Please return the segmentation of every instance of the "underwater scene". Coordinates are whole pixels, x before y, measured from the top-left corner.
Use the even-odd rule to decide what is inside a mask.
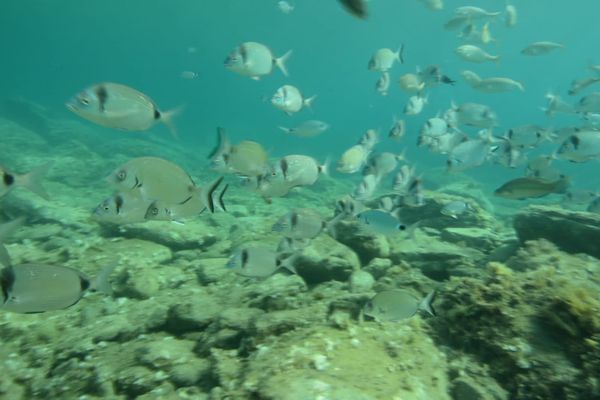
[[[0,399],[393,400],[600,400],[600,55],[598,51],[600,3],[590,0],[109,0],[3,0],[0,21],[2,58],[0,69]]]

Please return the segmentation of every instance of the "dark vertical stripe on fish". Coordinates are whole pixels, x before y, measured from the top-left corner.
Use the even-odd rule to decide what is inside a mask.
[[[105,105],[108,98],[108,92],[104,86],[102,85],[98,85],[95,91],[97,97],[99,102],[99,108],[100,112],[104,112],[105,110]]]
[[[0,287],[2,291],[3,303],[6,303],[8,300],[14,284],[15,278],[14,270],[12,266],[4,268],[0,272]]]
[[[13,175],[6,172],[4,172],[3,175],[3,181],[6,186],[10,186],[15,183],[15,179]]]

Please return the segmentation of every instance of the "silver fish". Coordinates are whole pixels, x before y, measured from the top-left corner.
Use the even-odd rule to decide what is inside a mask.
[[[53,162],[49,162],[25,174],[16,174],[4,167],[0,165],[0,199],[14,188],[19,186],[26,188],[44,199],[49,200],[49,196],[42,185],[42,181],[50,167],[52,166]]]
[[[387,96],[390,85],[390,78],[389,73],[386,71],[381,74],[380,78],[376,81],[376,83],[375,87],[377,92],[383,96]]]
[[[399,140],[405,135],[406,131],[406,124],[404,120],[400,119],[397,119],[394,115],[394,121],[392,126],[388,134],[388,137],[393,138],[391,139]]]
[[[403,111],[405,115],[417,115],[421,113],[425,105],[428,101],[427,97],[424,97],[419,95],[411,96],[405,106]]]
[[[283,85],[274,93],[271,99],[271,103],[277,108],[289,115],[291,115],[298,112],[304,108],[311,108],[313,103],[317,96],[315,95],[308,98],[304,97],[297,87],[290,85]]]
[[[158,108],[153,100],[143,93],[125,85],[108,82],[104,82],[86,88],[67,102],[66,106],[70,111],[87,120],[105,127],[127,131],[146,131],[159,122],[165,123],[173,136],[177,138],[177,133],[172,121],[174,116],[179,113],[180,109],[163,112]]]
[[[314,238],[324,231],[328,231],[334,222],[327,222],[319,213],[312,209],[304,208],[294,209],[287,213],[276,221],[272,227],[272,231],[281,233],[287,238],[300,240],[305,239],[312,239]]]
[[[378,49],[373,55],[370,60],[368,64],[368,69],[373,71],[386,72],[393,67],[393,65],[396,61],[402,64],[404,63],[403,54],[404,49],[404,45],[402,43],[396,52],[388,48]]]
[[[401,223],[395,216],[388,212],[381,210],[374,209],[370,210],[364,211],[356,215],[362,226],[375,233],[386,235],[392,235],[407,229],[407,226]]]
[[[314,184],[322,174],[328,174],[328,168],[327,163],[321,164],[312,157],[304,155],[287,155],[279,160],[272,168],[270,175],[265,176],[268,181],[283,181],[288,183],[291,187],[304,186],[309,186]]]
[[[459,216],[469,210],[470,210],[470,206],[465,201],[456,200],[458,201],[452,201],[444,205],[440,211],[444,215],[448,216],[454,219],[458,219]]]
[[[491,140],[488,136],[487,138],[473,139],[463,142],[454,147],[450,153],[447,162],[448,171],[462,171],[466,169],[479,166],[483,164],[489,156],[491,149]]]
[[[357,186],[351,196],[360,201],[364,201],[369,200],[372,198],[375,191],[379,185],[381,178],[377,175],[369,174],[364,176],[360,183]]]
[[[560,48],[564,48],[563,44],[547,41],[536,42],[532,43],[523,49],[521,50],[521,54],[529,56],[538,56],[547,54],[553,51]]]
[[[92,219],[102,223],[117,224],[119,225],[144,222],[146,211],[151,202],[150,200],[143,199],[140,195],[134,192],[127,192],[123,193],[117,193],[107,198],[96,207],[92,213]]]
[[[380,292],[367,302],[363,310],[364,314],[379,321],[390,321],[395,322],[410,318],[420,311],[422,311],[432,316],[436,315],[432,306],[435,296],[435,291],[430,292],[425,298],[421,299],[414,296],[410,291],[397,289],[395,290],[388,290]]]
[[[276,58],[269,48],[263,44],[256,42],[245,42],[234,48],[226,58],[224,63],[226,68],[234,72],[244,76],[248,76],[253,79],[257,80],[264,76],[271,74],[274,67],[279,68],[285,76],[289,75],[285,64],[293,52],[290,50],[280,57]]]
[[[557,156],[572,162],[580,163],[599,158],[600,156],[600,132],[596,131],[582,131],[574,134],[565,140],[561,145],[557,151]]]
[[[243,248],[235,252],[230,258],[226,265],[226,267],[245,277],[258,278],[265,278],[273,274],[281,268],[285,268],[294,273],[296,272],[291,263],[293,256],[283,259],[281,255],[275,251],[269,248],[256,246]]]
[[[329,129],[329,124],[322,121],[316,120],[307,120],[296,126],[297,127],[289,128],[280,126],[279,128],[285,132],[295,136],[302,137],[312,137],[317,136],[323,133]]]
[[[95,279],[90,279],[78,270],[69,267],[35,264],[24,264],[6,267],[0,271],[0,278],[3,300],[0,309],[18,313],[36,313],[67,308],[77,303],[87,291],[99,291],[110,295],[112,291],[108,278],[115,266],[103,269]]]

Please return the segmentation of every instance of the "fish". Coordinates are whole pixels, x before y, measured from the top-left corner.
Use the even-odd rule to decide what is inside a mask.
[[[376,83],[375,87],[377,92],[383,96],[387,96],[390,85],[390,78],[389,73],[386,71],[381,74],[380,78],[376,81]]]
[[[104,268],[95,279],[91,279],[78,270],[69,267],[38,264],[24,264],[6,267],[0,271],[0,283],[3,299],[0,309],[17,313],[37,313],[68,308],[76,304],[88,292],[102,292],[108,295],[113,293],[108,279],[115,266]]]
[[[483,26],[480,33],[480,42],[484,44],[488,44],[493,41],[495,41],[495,39],[493,38],[489,29],[489,22],[486,22]]]
[[[411,291],[400,289],[382,291],[378,293],[366,303],[363,309],[364,314],[381,322],[387,321],[392,322],[398,322],[412,317],[419,312],[424,312],[432,316],[437,316],[432,306],[435,297],[435,291],[431,291],[425,298],[421,299],[414,296]]]
[[[373,174],[368,174],[363,176],[363,178],[359,184],[356,187],[354,192],[350,195],[359,201],[366,201],[371,199],[380,182],[381,178],[380,176]]]
[[[563,197],[562,203],[568,205],[575,205],[590,204],[594,199],[598,197],[598,193],[590,190],[577,189],[579,190],[567,190]]]
[[[299,89],[291,85],[283,85],[275,92],[271,99],[271,103],[277,108],[289,115],[291,115],[301,110],[306,107],[311,108],[313,103],[317,96],[315,95],[308,98],[303,97]]]
[[[468,18],[472,20],[474,19],[489,18],[495,17],[501,14],[501,11],[493,12],[489,12],[481,8],[473,6],[462,6],[455,9],[455,15],[464,17]]]
[[[121,192],[128,193],[134,192],[146,200],[154,201],[158,200],[173,204],[182,203],[196,192],[198,189],[189,174],[176,164],[164,159],[156,157],[139,157],[129,161],[115,169],[106,179],[111,185]]]
[[[221,127],[217,127],[217,145],[211,152],[208,157],[210,161],[210,168],[218,172],[223,173],[234,173],[235,171],[228,164],[229,157],[231,152],[232,146],[227,137],[225,129]]]
[[[579,79],[572,81],[570,89],[568,90],[568,94],[571,95],[576,95],[583,90],[592,85],[600,82],[600,76],[598,77],[594,77],[583,79]]]
[[[497,163],[504,166],[511,168],[516,168],[523,164],[527,161],[527,155],[523,151],[524,147],[522,146],[514,145],[510,140],[504,139],[499,145],[492,149],[493,154],[491,158],[493,162]]]
[[[442,74],[439,66],[435,65],[430,65],[422,70],[418,70],[417,74],[420,80],[424,85],[426,87],[430,87],[439,84],[446,84],[453,85],[457,82],[446,75]]]
[[[7,222],[0,224],[0,264],[6,267],[12,265],[11,259],[9,254],[4,244],[7,240],[15,231],[23,225],[25,221],[25,217],[19,217]]]
[[[399,84],[401,89],[406,92],[411,93],[419,93],[423,90],[425,86],[425,82],[423,82],[420,76],[416,74],[410,73],[402,75],[399,79]]]
[[[459,144],[450,151],[447,162],[448,171],[451,172],[461,171],[482,165],[487,159],[490,154],[492,141],[490,132],[487,132],[487,136],[483,136],[477,139],[470,139]]]
[[[191,80],[198,78],[198,73],[197,73],[193,71],[182,71],[180,75],[182,79]]]
[[[440,210],[441,214],[448,216],[454,219],[458,219],[459,216],[469,210],[470,210],[469,204],[460,200],[452,201],[444,205]]]
[[[268,153],[261,144],[253,141],[244,140],[232,146],[230,151],[225,157],[227,167],[236,174],[244,176],[261,176],[269,171]]]
[[[362,227],[366,228],[370,231],[374,233],[386,235],[393,235],[399,232],[407,230],[407,226],[401,223],[395,216],[388,212],[376,209],[363,211],[356,215],[356,217],[360,222]]]
[[[372,174],[377,176],[380,179],[384,177],[395,170],[397,166],[399,161],[404,161],[405,157],[404,152],[397,154],[389,152],[382,152],[370,156],[368,160],[365,168],[362,175],[368,175]]]
[[[402,204],[409,207],[420,207],[425,205],[425,199],[423,191],[423,181],[421,177],[413,176],[409,182],[406,192],[402,199]],[[415,225],[413,224],[413,230]]]
[[[509,78],[503,77],[492,77],[483,79],[475,83],[474,81],[471,86],[472,88],[481,92],[488,93],[499,93],[508,92],[512,91],[517,90],[522,92],[525,91],[524,86],[519,82]]]
[[[600,157],[600,132],[592,130],[585,130],[573,134],[562,143],[556,153],[557,157],[576,163],[583,163]]]
[[[553,117],[557,113],[572,114],[576,112],[574,105],[569,104],[562,100],[560,96],[552,93],[547,93],[545,96],[548,102],[547,107],[542,109],[548,117]]]
[[[505,23],[506,27],[513,27],[517,24],[518,20],[518,15],[516,7],[513,5],[507,4],[505,8]]]
[[[243,76],[247,76],[254,80],[258,80],[264,76],[271,74],[275,66],[287,77],[289,74],[286,67],[286,63],[292,54],[291,50],[287,51],[282,57],[275,57],[271,50],[263,44],[256,42],[245,42],[234,48],[226,58],[224,62],[225,68]]]
[[[338,0],[340,4],[344,7],[344,9],[352,15],[360,19],[366,19],[368,16],[368,11],[367,0]]]
[[[600,113],[600,92],[594,92],[582,97],[576,106],[576,111],[582,113]]]
[[[403,165],[399,170],[394,177],[393,182],[393,188],[394,192],[401,194],[407,193],[411,181],[414,176],[415,172],[415,168],[407,165]]]
[[[466,61],[474,63],[483,63],[489,61],[497,62],[501,59],[499,55],[492,55],[488,53],[482,49],[474,45],[470,45],[462,45],[456,48],[455,51],[456,54]]]
[[[404,48],[404,44],[401,44],[396,52],[388,48],[383,48],[379,49],[374,53],[369,61],[368,65],[368,69],[372,71],[386,72],[390,70],[396,61],[403,65],[404,61],[403,54]]]
[[[417,115],[421,113],[424,107],[428,102],[427,97],[423,97],[419,95],[415,95],[410,97],[403,110],[405,115]]]
[[[552,167],[552,163],[557,159],[556,155],[554,153],[549,155],[540,155],[528,162],[526,169],[526,175],[538,178],[549,181],[556,180],[560,178],[560,174],[557,170]]]
[[[280,126],[279,129],[294,136],[303,137],[314,137],[319,135],[323,133],[329,129],[330,125],[325,122],[317,120],[307,120],[296,126],[297,127],[289,128]]]
[[[277,4],[278,8],[281,12],[285,14],[289,14],[293,12],[295,8],[293,5],[288,2],[284,0],[280,0]]]
[[[295,208],[278,219],[272,226],[272,231],[283,234],[287,238],[295,240],[313,239],[323,232],[331,229],[332,223],[326,221],[318,212],[313,209],[307,208]],[[341,214],[332,221],[334,222],[344,216]]]
[[[221,176],[204,188],[198,190],[197,194],[185,200],[183,203],[171,204],[161,201],[154,201],[148,206],[144,215],[145,220],[179,221],[182,219],[193,217],[201,214],[207,209],[213,214],[216,209],[213,196],[223,179]],[[218,204],[223,211],[227,211],[224,201],[224,196],[228,188],[227,184],[218,196]]]
[[[474,87],[479,84],[482,80],[482,79],[479,75],[472,71],[468,70],[462,70],[461,75],[465,81],[466,81],[469,86]]]
[[[443,0],[420,0],[427,8],[434,11],[438,11],[443,10],[444,5]]]
[[[278,270],[282,268],[286,269],[291,272],[296,273],[292,263],[291,263],[295,257],[293,255],[287,258],[283,258],[282,255],[271,249],[263,246],[255,246],[251,247],[244,247],[234,252],[226,264],[226,268],[232,270],[242,276],[252,278],[265,278],[270,276]]]
[[[358,144],[351,147],[343,153],[337,164],[336,171],[343,173],[354,173],[360,170],[366,162],[369,155],[371,151],[364,146],[359,144]]]
[[[312,157],[304,155],[288,155],[281,158],[271,169],[271,173],[265,178],[270,181],[282,181],[287,183],[290,187],[307,186],[313,185],[322,174],[328,174],[328,167],[327,163],[321,164]]]
[[[466,16],[459,15],[452,18],[446,22],[443,26],[445,30],[449,30],[450,31],[459,29],[470,22],[471,20],[470,18]]]
[[[420,130],[419,134],[419,138],[426,136],[431,137],[436,137],[441,136],[447,133],[450,127],[445,119],[438,117],[434,117],[428,119],[425,123]],[[420,145],[421,138],[417,144]]]
[[[364,146],[367,150],[371,151],[375,145],[379,142],[379,134],[377,130],[372,129],[368,129],[362,136],[358,142],[359,145]]]
[[[406,131],[406,124],[404,120],[400,119],[398,119],[394,116],[393,124],[389,131],[388,136],[388,137],[393,139],[395,140],[399,140],[405,135]]]
[[[594,213],[600,213],[600,197],[598,197],[593,200],[590,203],[586,209],[586,211]]]
[[[493,110],[488,106],[477,103],[464,103],[458,106],[453,105],[452,109],[454,113],[453,120],[458,125],[463,125],[481,128],[491,128],[498,125],[498,117],[494,110]]]
[[[505,183],[495,190],[494,195],[504,198],[510,199],[521,200],[529,198],[539,198],[554,193],[564,193],[570,184],[570,178],[563,176],[556,181],[547,181],[539,178],[527,177],[516,178]]]
[[[547,41],[542,41],[536,42],[530,44],[521,50],[521,55],[534,56],[538,56],[547,54],[557,49],[564,48],[563,44]]]
[[[145,94],[133,88],[119,83],[104,82],[89,86],[73,97],[66,104],[67,109],[82,118],[101,126],[126,131],[146,131],[159,122],[165,124],[173,137],[177,139],[177,131],[173,123],[173,118],[182,111],[180,107],[169,111],[162,112],[153,100]]]
[[[120,225],[143,222],[146,220],[145,215],[148,208],[152,201],[144,199],[136,192],[125,192],[123,193],[115,193],[101,202],[92,212],[92,219],[101,223],[114,224]]]
[[[534,148],[536,147],[545,141],[552,142],[556,136],[550,130],[534,124],[527,124],[508,129],[505,135],[505,138],[510,141],[512,145],[524,148]]]
[[[440,154],[448,154],[456,147],[460,144],[469,140],[468,136],[462,132],[453,130],[441,135],[437,136],[426,136],[421,139],[417,144],[420,145],[427,143],[429,151]]]
[[[36,168],[25,174],[17,174],[6,168],[0,165],[0,199],[16,187],[22,187],[27,189],[48,201],[50,198],[43,186],[42,182],[46,174],[53,164],[53,162],[49,162]]]

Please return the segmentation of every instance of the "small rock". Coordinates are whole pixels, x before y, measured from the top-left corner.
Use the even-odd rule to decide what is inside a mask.
[[[374,285],[375,281],[374,277],[367,271],[360,270],[352,273],[350,277],[350,291],[353,293],[361,293],[370,291]]]

